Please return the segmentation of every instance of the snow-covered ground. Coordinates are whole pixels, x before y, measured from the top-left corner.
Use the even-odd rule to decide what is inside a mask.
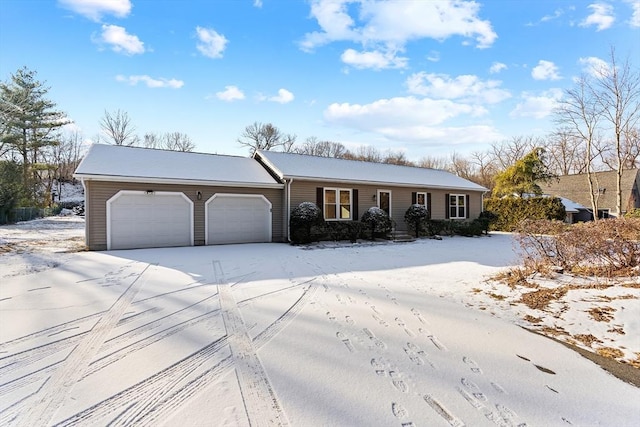
[[[627,360],[640,351],[638,287],[633,284],[580,288],[573,279],[563,276],[546,284],[553,288],[572,283],[565,295],[552,299],[546,311],[527,307],[522,296],[539,288],[512,288],[487,279],[516,262],[509,233],[480,238],[458,237],[399,244],[318,245],[307,248],[278,244],[259,244],[98,252],[68,252],[82,247],[83,220],[73,216],[0,227],[0,425],[295,425],[404,426],[637,425],[640,418],[640,390],[618,379],[562,345],[527,331],[518,325],[556,328],[572,336],[593,334],[609,347],[622,349]]]

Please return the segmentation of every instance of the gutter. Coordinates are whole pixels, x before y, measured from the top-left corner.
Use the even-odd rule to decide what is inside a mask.
[[[89,224],[88,218],[89,214],[89,201],[86,184],[85,183],[85,179],[81,176],[80,180],[83,187],[84,195],[84,204],[85,236],[85,246],[89,249],[89,232],[88,228]]]

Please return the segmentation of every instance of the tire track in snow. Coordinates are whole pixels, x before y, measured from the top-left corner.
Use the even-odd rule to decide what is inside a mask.
[[[80,378],[91,360],[107,337],[125,312],[145,282],[140,279],[150,267],[148,263],[111,307],[98,321],[87,335],[81,341],[51,376],[39,392],[29,410],[18,420],[18,424],[27,426],[40,425],[47,425],[63,402],[71,389]]]
[[[222,315],[229,339],[229,345],[232,355],[238,381],[249,421],[251,425],[288,426],[289,423],[270,383],[265,370],[257,354],[247,330],[238,307],[228,284],[218,285]],[[224,274],[220,261],[213,261],[214,270],[218,283],[224,283]]]

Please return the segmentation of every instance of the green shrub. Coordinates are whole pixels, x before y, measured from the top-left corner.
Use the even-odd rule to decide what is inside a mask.
[[[393,224],[391,219],[385,211],[377,207],[370,207],[362,216],[361,221],[368,229],[372,240],[378,237],[385,236],[392,230]]]
[[[329,239],[327,240],[339,241],[348,240],[355,243],[359,238],[364,238],[365,227],[360,221],[327,221],[322,228],[323,232],[320,240]]]
[[[304,202],[291,210],[290,223],[290,232],[292,243],[296,244],[305,243],[309,243],[313,241],[313,237],[312,228],[323,225],[323,218],[321,210],[313,202]]]
[[[410,230],[414,230],[416,238],[420,236],[424,227],[426,226],[426,222],[430,217],[429,213],[424,205],[416,204],[412,204],[407,210],[405,214],[404,218]]]
[[[503,198],[491,198],[486,200],[485,209],[494,213],[498,216],[495,221],[490,225],[490,229],[502,231],[514,231],[520,222],[527,219],[532,220],[543,219],[564,221],[566,215],[566,211],[560,199],[553,197],[532,197],[528,198],[510,197]]]
[[[627,212],[624,216],[626,218],[640,218],[640,208],[636,208]]]

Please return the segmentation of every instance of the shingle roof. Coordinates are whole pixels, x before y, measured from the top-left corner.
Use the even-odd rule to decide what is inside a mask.
[[[488,191],[484,187],[445,171],[441,170],[341,159],[268,151],[257,151],[255,157],[263,162],[278,175],[282,178],[291,178],[301,180],[311,180],[335,182],[368,183],[384,184],[402,186],[440,188],[458,190],[477,191]]]
[[[210,154],[194,153],[99,144],[93,144],[76,170],[74,175],[80,178],[100,180],[179,183],[198,183],[206,185],[219,185],[265,187],[283,187],[260,164],[251,158]]]
[[[575,174],[562,176],[547,183],[540,183],[540,187],[544,193],[556,196],[561,196],[570,199],[591,209],[591,203],[588,183],[586,174]],[[616,206],[616,171],[607,171],[603,172],[597,172],[593,174],[595,188],[600,190],[598,198],[598,204],[599,208],[615,210]],[[623,209],[626,209],[628,201],[631,196],[634,185],[636,180],[640,180],[639,174],[640,170],[636,169],[623,170],[621,184],[623,204]]]

